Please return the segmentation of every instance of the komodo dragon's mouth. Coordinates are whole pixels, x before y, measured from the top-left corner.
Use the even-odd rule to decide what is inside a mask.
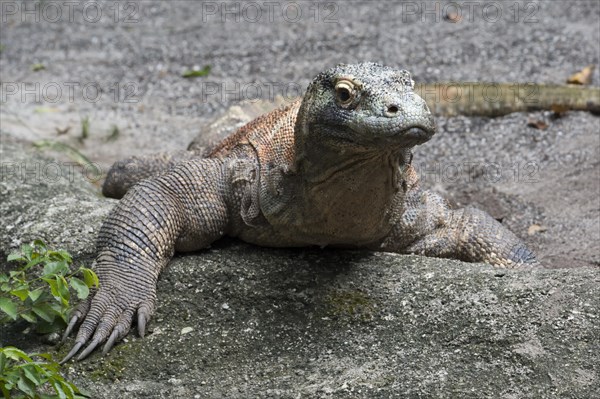
[[[421,127],[417,126],[411,127],[400,132],[402,139],[408,139],[416,141],[419,141],[418,145],[419,144],[423,143],[429,140],[435,133],[435,129]]]
[[[381,130],[375,131],[364,129],[364,125],[359,128],[351,125],[346,127],[355,134],[350,135],[343,130],[332,129],[330,125],[322,124],[328,131],[331,137],[335,137],[338,142],[343,142],[354,145],[380,148],[382,145],[386,147],[395,146],[407,147],[422,144],[428,141],[436,132],[435,127],[413,125],[407,128],[395,130],[387,130],[384,134]]]
[[[378,139],[379,140],[386,145],[398,145],[402,147],[410,147],[422,144],[430,140],[435,133],[435,128],[420,126],[412,126],[407,128],[388,133],[384,135],[380,135]]]
[[[345,127],[353,131],[354,135],[340,134],[335,136],[341,136],[349,141],[354,141],[358,143],[380,146],[400,146],[404,147],[422,144],[430,140],[436,132],[436,127],[433,121],[426,120],[424,117],[422,121],[415,121],[411,122],[373,116],[365,118],[357,118],[357,120],[351,121]]]

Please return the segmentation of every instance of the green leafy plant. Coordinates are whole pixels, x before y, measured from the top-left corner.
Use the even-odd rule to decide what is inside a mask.
[[[37,354],[29,355],[17,348],[9,346],[0,348],[0,390],[5,398],[32,398],[36,399],[57,398],[74,399],[88,397],[82,391],[73,384],[65,380],[59,373],[59,364],[53,361],[49,354]],[[33,360],[40,357],[42,360]]]
[[[90,124],[89,117],[86,117],[82,119],[81,124],[81,134],[78,138],[79,142],[83,144],[83,143],[89,136]]]
[[[208,76],[211,70],[211,66],[205,65],[202,69],[198,69],[194,68],[192,70],[188,70],[182,73],[182,77],[187,78],[192,78]]]
[[[70,307],[71,294],[69,288],[73,289],[79,299],[86,299],[91,288],[98,286],[98,278],[92,270],[81,266],[74,272],[69,271],[73,260],[67,251],[49,249],[43,241],[37,239],[31,244],[23,245],[19,252],[11,253],[6,260],[10,262],[16,262],[22,265],[16,269],[0,275],[0,324],[21,319],[36,325],[36,331],[44,333],[62,330],[67,325],[67,313]]]
[[[71,296],[70,290],[73,290],[79,299],[85,299],[89,294],[91,288],[97,288],[99,283],[96,274],[90,269],[80,266],[75,272],[71,272],[72,258],[66,251],[49,249],[43,241],[37,239],[32,243],[21,246],[20,251],[8,255],[7,261],[21,264],[16,269],[0,275],[0,325],[16,321],[22,319],[35,325],[38,332],[48,332],[60,330],[66,326]],[[59,373],[59,364],[55,362],[49,353],[28,354],[17,348],[8,346],[0,348],[0,390],[5,398],[31,398],[38,399],[54,398],[67,399],[86,398],[85,394],[73,384],[65,380]]]
[[[35,63],[37,64],[33,64],[31,68],[33,70],[31,71],[37,72],[45,69],[46,68],[44,64],[40,63]]]

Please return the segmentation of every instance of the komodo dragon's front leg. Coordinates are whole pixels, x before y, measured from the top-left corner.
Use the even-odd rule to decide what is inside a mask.
[[[77,359],[85,358],[99,344],[105,341],[104,352],[108,352],[115,343],[126,335],[136,314],[139,333],[143,336],[146,324],[155,308],[157,278],[175,251],[190,251],[206,247],[224,234],[229,218],[227,202],[229,191],[227,161],[213,159],[203,159],[183,163],[165,174],[142,182],[131,189],[107,217],[100,230],[98,240],[98,255],[95,269],[101,282],[97,292],[79,305],[72,314],[65,338],[77,324],[81,323],[73,349],[62,361],[64,363],[74,356],[86,343],[91,342]]]
[[[452,210],[447,201],[437,194],[430,191],[420,189],[417,176],[413,168],[409,165],[404,173],[405,191],[399,195],[394,208],[394,216],[392,232],[383,243],[381,249],[394,252],[409,253],[442,258],[452,258],[472,262],[484,262],[501,267],[540,266],[534,254],[530,251],[522,240],[484,211],[471,207]]]

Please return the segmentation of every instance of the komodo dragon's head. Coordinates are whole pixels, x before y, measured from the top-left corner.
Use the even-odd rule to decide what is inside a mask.
[[[414,83],[409,72],[384,66],[376,63],[362,63],[349,65],[341,64],[317,75],[308,88],[298,115],[296,127],[296,140],[299,145],[318,143],[324,145],[331,144],[348,152],[355,151],[363,152],[367,151],[394,150],[411,147],[428,141],[435,132],[435,124],[431,113],[423,99],[413,92]]]
[[[264,168],[260,204],[262,212],[272,225],[277,225],[303,243],[317,245],[363,245],[377,241],[389,233],[391,208],[407,177],[403,175],[405,169],[400,167],[410,161],[410,148],[428,141],[436,131],[433,118],[426,104],[413,90],[413,82],[408,72],[371,63],[339,65],[316,76],[309,86],[298,110],[294,130],[293,166],[286,170]]]

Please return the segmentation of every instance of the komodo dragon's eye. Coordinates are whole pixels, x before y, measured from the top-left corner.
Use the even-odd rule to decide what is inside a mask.
[[[350,105],[354,100],[356,96],[356,89],[354,83],[348,80],[341,80],[336,83],[335,87],[336,97],[338,102],[341,106],[346,107]]]

